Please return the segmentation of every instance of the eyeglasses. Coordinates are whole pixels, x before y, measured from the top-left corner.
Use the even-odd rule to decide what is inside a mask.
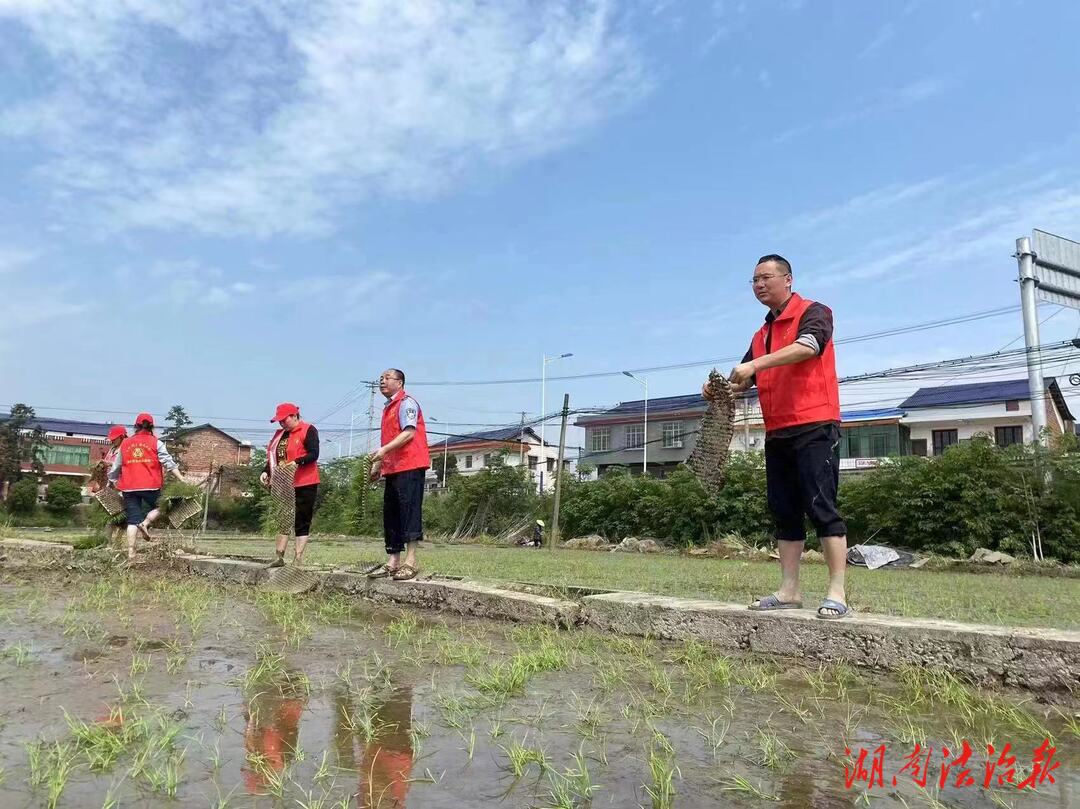
[[[760,275],[752,277],[751,282],[753,284],[762,283],[777,277],[783,277],[779,274],[768,274],[766,275]]]

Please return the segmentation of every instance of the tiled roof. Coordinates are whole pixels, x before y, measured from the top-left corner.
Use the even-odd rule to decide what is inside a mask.
[[[450,436],[448,441],[441,440],[429,442],[429,447],[443,447],[444,443],[448,447],[485,442],[516,442],[521,440],[522,430],[521,426],[514,426],[465,435]],[[523,429],[526,437],[539,441],[539,437],[531,428],[527,427]],[[432,428],[437,427],[437,423],[432,423]]]
[[[903,409],[937,407],[964,404],[989,403],[1027,399],[1029,395],[1027,378],[1019,379],[920,388],[900,405]],[[1045,381],[1048,386],[1055,381],[1051,378]]]
[[[30,427],[39,427],[46,432],[67,433],[106,437],[113,424],[108,424],[62,419],[34,418],[29,424]],[[10,415],[0,415],[0,423],[9,420]]]

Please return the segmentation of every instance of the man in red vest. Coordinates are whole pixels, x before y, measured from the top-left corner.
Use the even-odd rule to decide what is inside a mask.
[[[163,485],[165,471],[172,473],[178,480],[184,481],[177,464],[168,451],[164,443],[153,434],[154,420],[150,413],[140,413],[135,420],[135,433],[121,442],[108,475],[109,485],[114,485],[122,493],[127,525],[127,553],[129,562],[136,557],[135,547],[137,536],[140,531],[149,539],[148,528],[160,513],[157,507]]]
[[[404,391],[405,373],[397,369],[387,369],[379,379],[380,392],[386,397],[381,427],[381,446],[372,456],[371,481],[377,481],[381,475],[385,479],[384,498],[384,533],[388,561],[368,573],[371,578],[390,577],[399,581],[411,579],[417,575],[416,550],[423,536],[422,511],[425,476],[430,464],[425,422],[418,403]],[[406,554],[403,564],[400,556],[404,550]]]
[[[294,525],[295,543],[295,562],[300,565],[309,536],[315,509],[319,481],[318,460],[320,451],[318,431],[314,426],[301,420],[298,405],[286,402],[278,405],[272,421],[279,423],[279,428],[269,442],[267,449],[267,461],[260,479],[264,486],[269,486],[271,477],[279,467],[287,468],[294,473],[295,515]],[[280,567],[285,564],[284,556],[288,543],[288,534],[279,532],[276,547],[276,557],[268,567]]]
[[[766,429],[765,450],[768,503],[776,524],[782,579],[779,590],[758,600],[749,608],[762,611],[800,608],[799,568],[806,535],[804,518],[809,518],[817,533],[829,570],[828,593],[817,611],[818,618],[840,619],[849,613],[845,594],[846,526],[837,509],[839,470],[840,415],[838,382],[835,368],[832,313],[828,307],[802,298],[792,291],[792,268],[785,258],[772,253],[758,260],[752,281],[754,294],[770,310],[743,360],[729,375],[734,388],[741,393],[756,384]]]

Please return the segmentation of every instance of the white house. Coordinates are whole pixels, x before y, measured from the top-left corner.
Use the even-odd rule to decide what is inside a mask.
[[[456,464],[457,473],[465,475],[474,474],[491,465],[495,455],[503,455],[503,465],[514,467],[526,465],[534,483],[547,491],[553,490],[555,478],[554,472],[558,456],[558,445],[543,444],[538,434],[528,427],[509,427],[461,436],[448,436],[442,441],[429,445],[433,473],[437,479],[442,476],[443,466]],[[564,469],[570,466],[570,460],[564,457]]]
[[[900,421],[909,429],[912,455],[940,455],[949,446],[971,438],[977,434],[989,434],[999,446],[1034,442],[1028,380],[1022,379],[921,388],[899,406],[905,412]],[[1045,383],[1047,398],[1045,403],[1048,429],[1053,433],[1059,434],[1073,429],[1075,420],[1055,378],[1046,378]]]

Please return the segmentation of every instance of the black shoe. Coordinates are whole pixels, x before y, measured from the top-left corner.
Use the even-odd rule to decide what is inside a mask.
[[[266,565],[267,570],[268,569],[284,567],[285,563],[283,555],[278,555],[275,560]]]

